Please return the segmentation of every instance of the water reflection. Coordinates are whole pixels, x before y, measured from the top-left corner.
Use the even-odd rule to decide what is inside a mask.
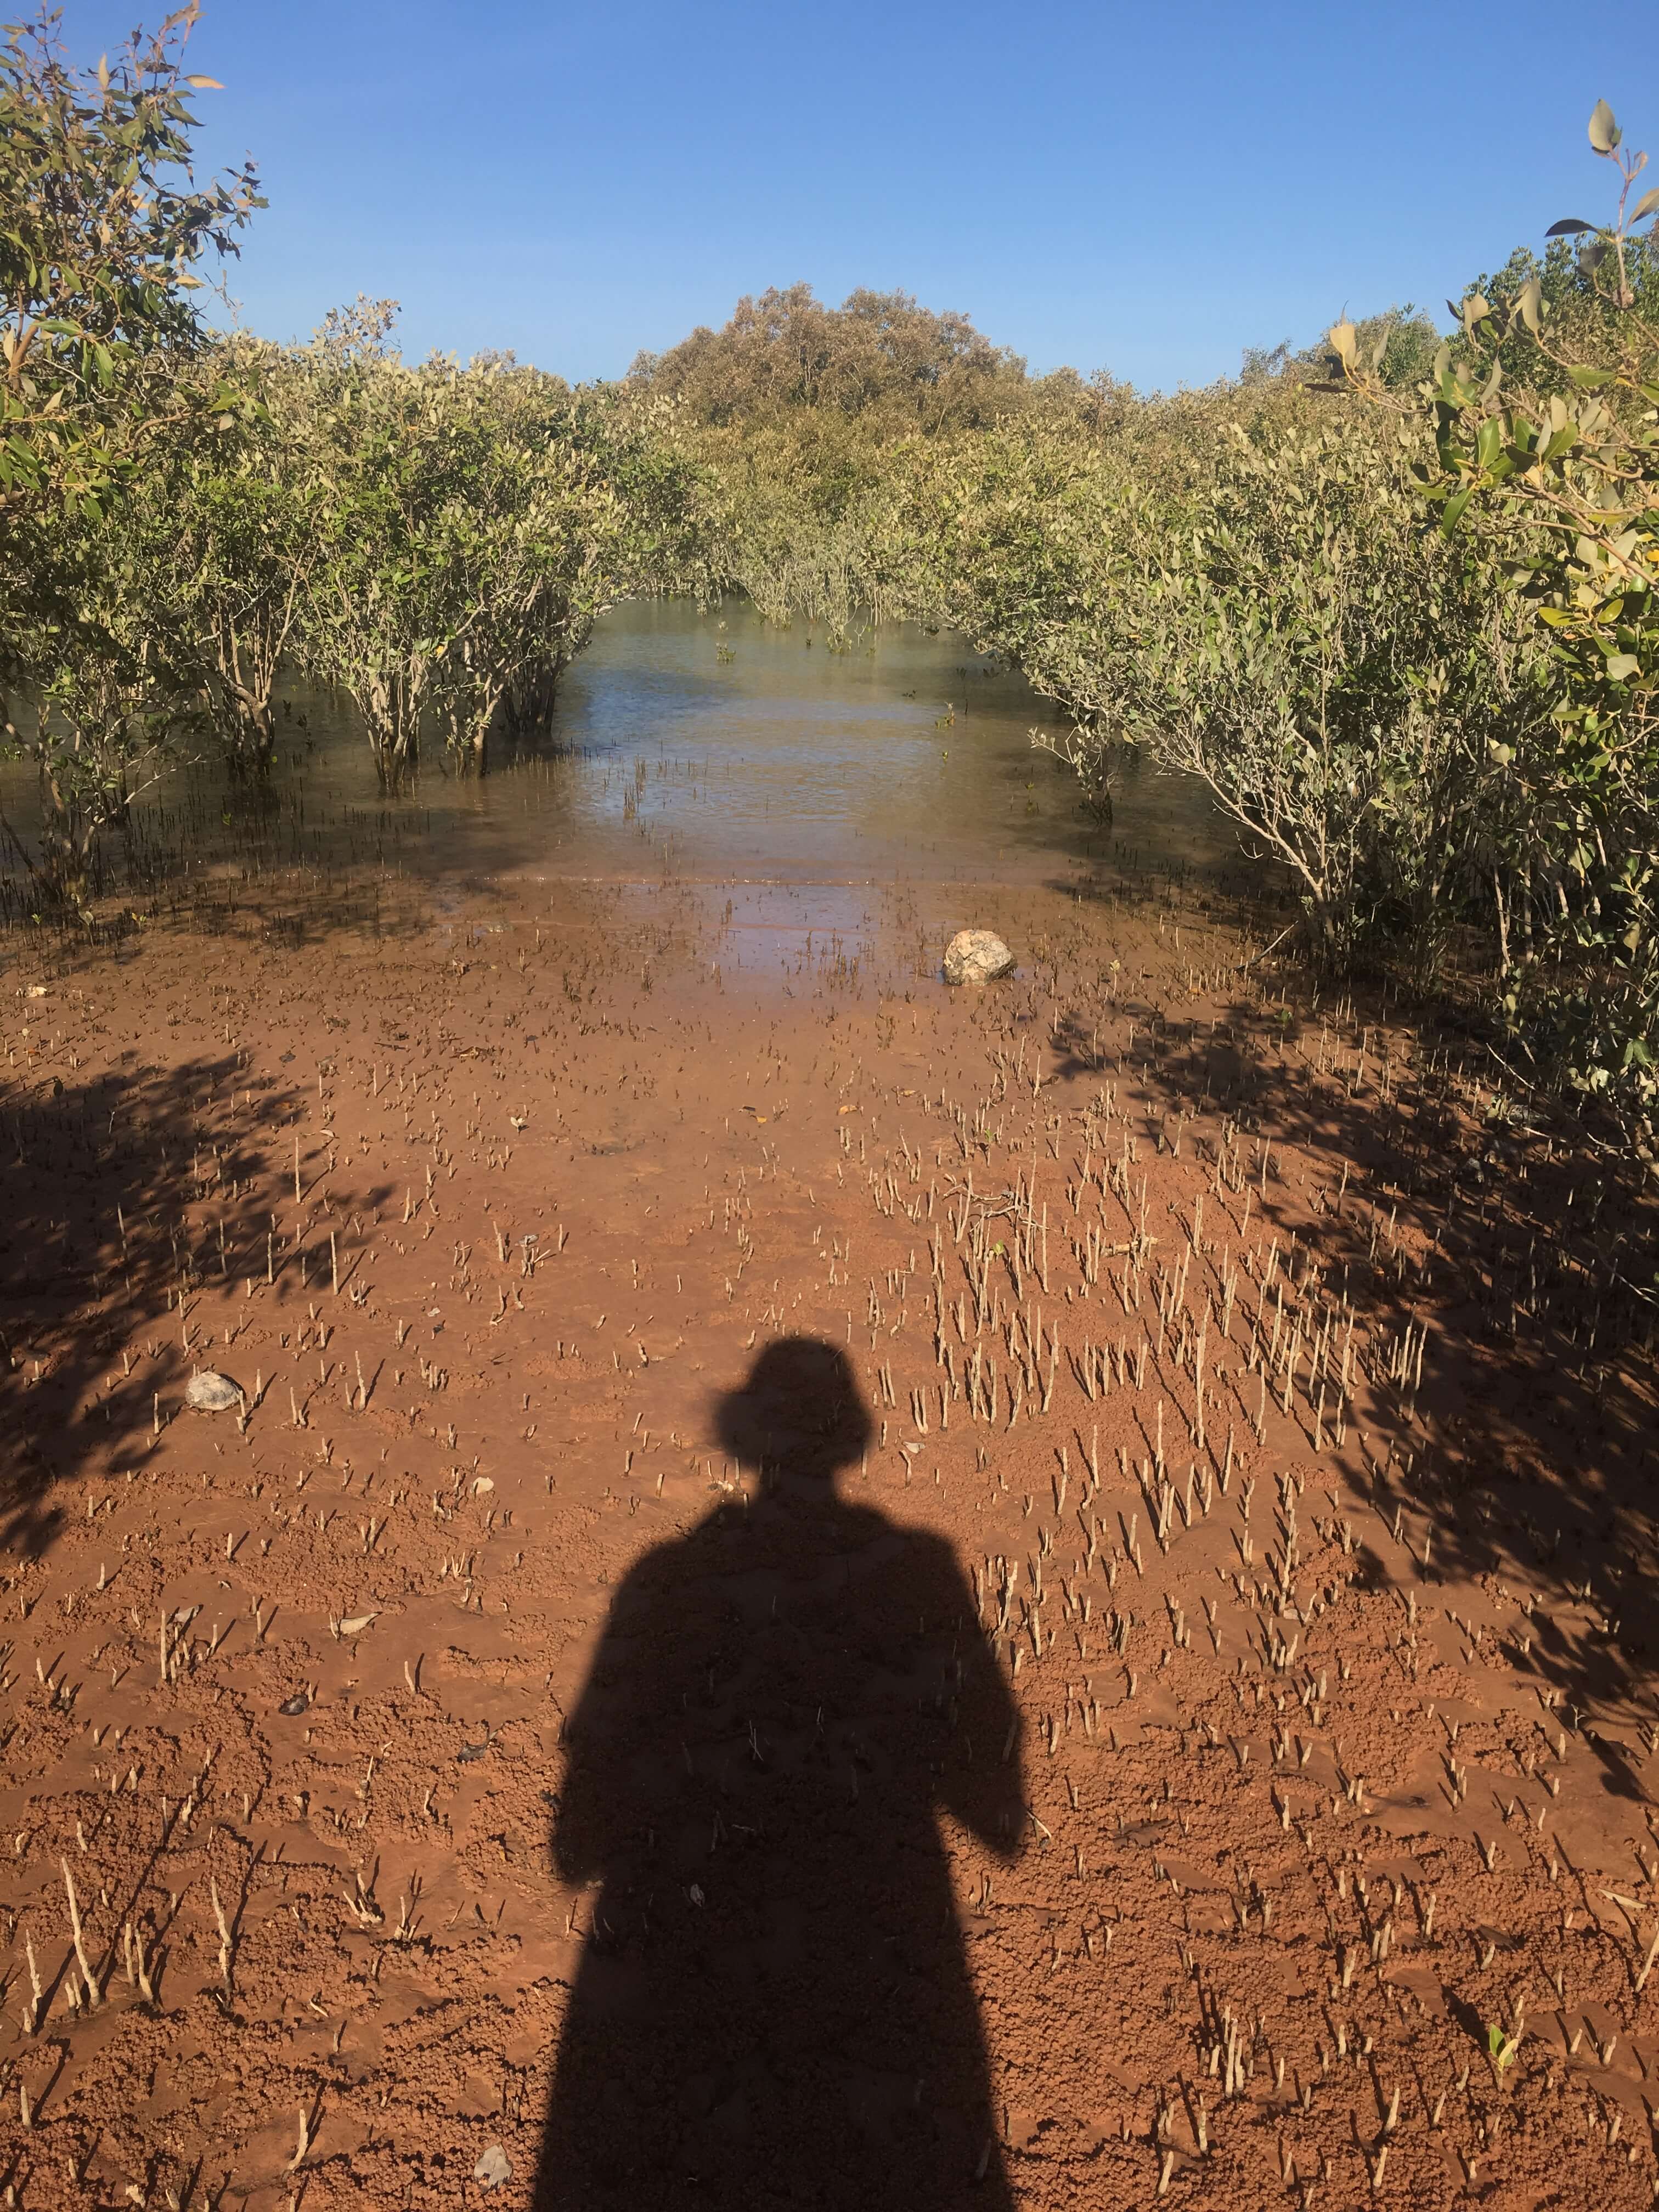
[[[567,674],[554,726],[536,747],[494,746],[487,776],[458,780],[434,762],[409,793],[384,794],[349,703],[300,687],[289,696],[273,782],[264,801],[222,784],[210,764],[172,781],[145,810],[140,850],[187,854],[195,867],[391,863],[421,877],[532,875],[642,882],[736,880],[784,884],[1053,881],[1058,869],[1125,851],[1151,866],[1211,867],[1231,849],[1227,834],[1194,787],[1130,769],[1110,831],[1084,820],[1072,776],[1029,744],[1031,726],[1055,718],[1018,678],[988,668],[959,638],[894,623],[841,653],[805,628],[769,629],[741,601],[700,611],[688,601],[635,601],[602,620],[589,650]],[[33,827],[34,793],[27,768],[0,768],[0,801],[27,837]]]

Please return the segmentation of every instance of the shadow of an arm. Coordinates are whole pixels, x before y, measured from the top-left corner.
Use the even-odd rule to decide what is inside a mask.
[[[963,1641],[958,1654],[961,1679],[957,1701],[957,1728],[941,1782],[940,1800],[945,1810],[1005,1862],[1015,1859],[1023,1847],[1027,1818],[1024,1772],[1022,1720],[994,1652],[979,1627],[969,1592],[962,1588],[959,1616],[965,1621]]]

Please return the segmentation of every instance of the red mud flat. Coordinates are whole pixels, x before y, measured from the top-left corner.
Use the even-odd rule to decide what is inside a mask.
[[[1400,1028],[1308,1000],[1218,922],[1042,895],[988,895],[960,917],[878,906],[861,942],[738,933],[708,895],[562,890],[370,928],[226,910],[58,959],[15,946],[3,1006],[3,1908],[0,1910],[0,2197],[22,2206],[650,2207],[1647,2206],[1659,2045],[1650,1359],[1620,1328],[1617,1222],[1547,1136],[1482,1120],[1488,1102]],[[936,978],[946,919],[1000,927],[1022,960],[1008,984],[952,994]],[[192,1370],[224,1373],[243,1395],[216,1415],[184,1406]]]

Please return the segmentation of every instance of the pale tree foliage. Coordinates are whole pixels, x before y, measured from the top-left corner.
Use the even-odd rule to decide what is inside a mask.
[[[324,331],[301,366],[323,483],[322,552],[310,590],[305,655],[314,672],[351,694],[382,775],[395,781],[414,764],[428,725],[463,764],[480,761],[489,732],[507,714],[520,726],[550,710],[559,675],[587,641],[598,616],[617,592],[687,558],[687,477],[672,452],[672,410],[659,403],[623,403],[602,394],[574,394],[557,379],[492,360],[464,369],[444,357],[410,367],[384,349],[386,317],[369,343],[350,325]]]
[[[1504,980],[1516,1051],[1538,1076],[1558,1074],[1607,1109],[1642,1158],[1659,1168],[1659,286],[1654,282],[1659,190],[1637,191],[1647,156],[1627,150],[1612,109],[1601,100],[1589,119],[1589,148],[1617,178],[1617,205],[1604,225],[1571,216],[1553,226],[1553,240],[1577,242],[1576,285],[1547,284],[1537,270],[1508,297],[1469,294],[1458,307],[1462,343],[1444,349],[1421,393],[1419,416],[1433,443],[1416,477],[1445,538],[1489,574],[1494,601],[1529,623],[1547,653],[1548,719],[1503,761],[1522,794],[1504,871],[1527,941]],[[1349,384],[1381,406],[1387,398],[1346,324],[1330,339]]]
[[[25,852],[11,823],[3,823],[9,842],[25,859],[46,894],[78,910],[91,890],[94,852],[106,831],[129,832],[135,803],[160,781],[185,733],[201,728],[201,698],[188,641],[156,617],[167,579],[157,571],[155,539],[66,521],[58,533],[59,586],[70,608],[53,617],[32,658],[38,681],[15,707],[11,740],[35,765],[43,799],[38,852]]]
[[[742,299],[720,330],[699,329],[666,353],[639,356],[629,373],[629,387],[673,397],[711,479],[702,539],[710,574],[748,596],[766,619],[783,625],[797,617],[823,625],[832,642],[842,642],[860,623],[881,620],[910,601],[909,580],[868,557],[908,442],[984,437],[1014,422],[1066,431],[1074,447],[1122,424],[1133,394],[1102,372],[1086,381],[1068,368],[1032,379],[1018,355],[992,343],[962,313],[933,313],[906,293],[856,289],[837,308],[823,305],[804,283]]]
[[[1240,431],[1192,526],[1190,556],[1148,581],[1139,641],[1144,690],[1127,728],[1162,766],[1197,776],[1251,847],[1281,864],[1303,897],[1321,954],[1344,959],[1367,946],[1400,945],[1428,973],[1492,879],[1509,805],[1502,759],[1547,720],[1537,652],[1522,617],[1492,606],[1488,579],[1425,532],[1396,454],[1346,428],[1250,439]]]
[[[167,619],[154,542],[139,522],[141,471],[165,463],[173,442],[234,418],[240,398],[202,369],[207,344],[191,303],[203,257],[234,252],[234,234],[259,202],[251,167],[198,187],[189,169],[192,91],[212,89],[212,80],[185,75],[182,54],[198,12],[193,5],[168,18],[153,37],[137,32],[117,59],[76,70],[62,54],[52,15],[8,28],[0,52],[0,670],[15,704],[6,718],[6,741],[33,760],[40,777],[45,830],[39,851],[24,856],[49,894],[78,902],[100,832],[122,825],[196,702],[184,641]],[[4,823],[8,843],[22,849],[14,825]]]
[[[220,343],[207,365],[209,372],[254,399],[224,431],[175,443],[167,465],[147,471],[140,492],[147,526],[166,533],[171,544],[167,583],[172,617],[191,639],[209,720],[229,764],[240,774],[260,774],[270,766],[276,739],[276,699],[284,669],[300,650],[323,552],[324,484],[307,418],[307,388],[301,360],[291,351],[237,332]]]
[[[191,174],[191,92],[218,88],[212,79],[185,73],[183,51],[200,12],[194,0],[149,35],[136,31],[115,61],[77,70],[61,51],[55,14],[5,27],[0,50],[0,510],[12,523],[71,504],[91,514],[111,485],[214,393],[178,384],[175,364],[203,342],[189,295],[203,287],[196,265],[205,257],[235,252],[235,233],[261,203],[252,164],[198,187]]]
[[[1023,671],[1063,712],[1061,727],[1033,735],[1073,766],[1095,811],[1109,817],[1116,765],[1132,746],[1164,771],[1197,778],[1252,851],[1279,869],[1304,906],[1311,949],[1337,963],[1406,945],[1425,973],[1494,891],[1492,866],[1511,793],[1494,746],[1513,745],[1547,714],[1529,623],[1493,604],[1486,580],[1429,530],[1393,430],[1368,428],[1291,390],[1188,398],[1100,448],[1026,428],[979,444],[919,452],[878,556],[914,582],[918,611],[930,605]]]

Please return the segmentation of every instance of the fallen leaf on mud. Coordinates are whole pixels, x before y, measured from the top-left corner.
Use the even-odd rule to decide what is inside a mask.
[[[495,1486],[493,1479],[483,1476],[475,1477],[472,1487],[475,1494],[482,1494],[493,1492]]]
[[[291,1717],[297,1717],[307,1710],[310,1701],[308,1693],[301,1692],[284,1701],[278,1709],[283,1716]]]
[[[510,2179],[513,2171],[511,2164],[501,2145],[493,2143],[483,2152],[473,2171],[473,2178],[480,2182],[485,2190],[490,2190]]]
[[[844,1104],[838,1108],[838,1115],[844,1115],[855,1113],[860,1110],[855,1105]]]
[[[47,994],[46,987],[39,984],[28,987],[27,995],[31,999],[44,999]]]
[[[374,1612],[366,1614],[343,1620],[337,1624],[341,1635],[354,1636],[362,1632],[370,1626],[378,1616]]]
[[[487,1737],[484,1741],[475,1746],[464,1746],[457,1753],[458,1760],[461,1762],[474,1761],[483,1757],[490,1747],[490,1740]]]

